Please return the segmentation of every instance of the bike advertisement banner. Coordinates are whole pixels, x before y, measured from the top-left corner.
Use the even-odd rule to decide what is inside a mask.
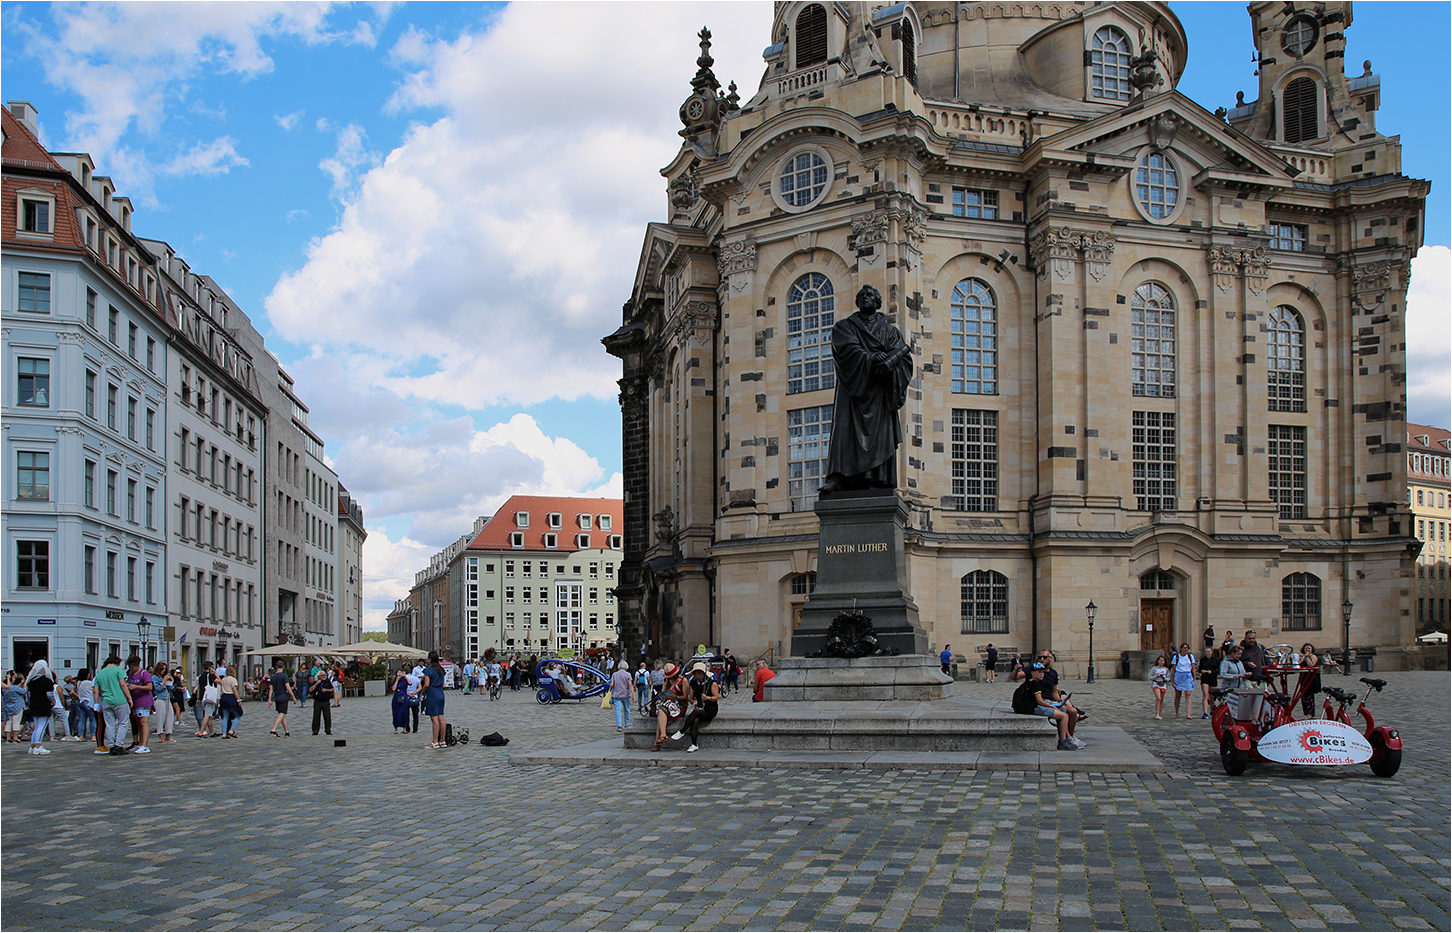
[[[1262,737],[1256,747],[1261,756],[1270,761],[1299,765],[1349,765],[1367,762],[1372,756],[1372,747],[1362,735],[1346,724],[1331,720],[1315,719],[1290,723],[1271,730]]]

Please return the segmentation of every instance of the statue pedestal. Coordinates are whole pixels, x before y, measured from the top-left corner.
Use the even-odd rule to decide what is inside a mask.
[[[791,656],[802,657],[823,650],[829,626],[839,613],[856,609],[868,614],[880,644],[904,655],[927,655],[928,638],[918,619],[918,608],[906,592],[904,532],[908,511],[897,494],[871,490],[858,492],[840,492],[818,501],[815,510],[820,522],[819,551],[816,586],[802,610],[801,621],[791,637]]]

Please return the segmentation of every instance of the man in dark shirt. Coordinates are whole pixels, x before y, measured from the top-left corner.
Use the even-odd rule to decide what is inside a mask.
[[[991,642],[986,646],[985,653],[985,676],[986,682],[990,683],[994,682],[995,669],[998,658],[998,651]]]
[[[1088,718],[1086,713],[1076,708],[1069,700],[1069,695],[1062,692],[1059,686],[1060,679],[1057,670],[1053,668],[1054,657],[1051,651],[1044,649],[1039,652],[1038,662],[1044,664],[1044,682],[1050,691],[1049,696],[1056,701],[1061,701],[1065,710],[1070,713],[1074,723]]]
[[[268,679],[270,687],[270,697],[278,713],[270,733],[277,737],[280,727],[283,735],[289,735],[286,718],[289,701],[296,701],[297,697],[292,687],[291,680],[284,671],[282,659],[274,661],[274,670]]]
[[[1244,639],[1240,644],[1242,651],[1241,660],[1251,674],[1258,674],[1265,663],[1265,651],[1263,646],[1258,643],[1255,631],[1247,631]]]
[[[1035,715],[1041,715],[1053,721],[1058,731],[1058,751],[1072,751],[1083,747],[1083,743],[1077,740],[1072,734],[1075,724],[1074,716],[1064,708],[1064,704],[1051,698],[1052,689],[1046,681],[1047,668],[1043,662],[1034,662],[1031,668],[1032,689],[1035,697]]]

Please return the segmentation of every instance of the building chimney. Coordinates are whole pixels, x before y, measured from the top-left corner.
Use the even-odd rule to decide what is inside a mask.
[[[38,112],[34,106],[27,101],[7,101],[7,107],[15,118],[31,132],[38,140]]]

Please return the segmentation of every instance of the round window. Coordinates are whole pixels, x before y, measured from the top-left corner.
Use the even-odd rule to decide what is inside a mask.
[[[1135,194],[1137,202],[1146,216],[1153,220],[1167,220],[1174,214],[1179,204],[1179,184],[1177,171],[1172,160],[1163,152],[1151,151],[1141,158],[1135,174]]]
[[[774,198],[784,210],[795,212],[805,210],[821,202],[829,190],[833,172],[832,162],[827,152],[817,147],[812,147],[795,152],[781,163],[773,188]]]
[[[1297,57],[1303,56],[1313,48],[1318,37],[1318,29],[1314,20],[1307,16],[1302,15],[1296,17],[1289,22],[1282,36],[1282,47],[1288,53]]]

